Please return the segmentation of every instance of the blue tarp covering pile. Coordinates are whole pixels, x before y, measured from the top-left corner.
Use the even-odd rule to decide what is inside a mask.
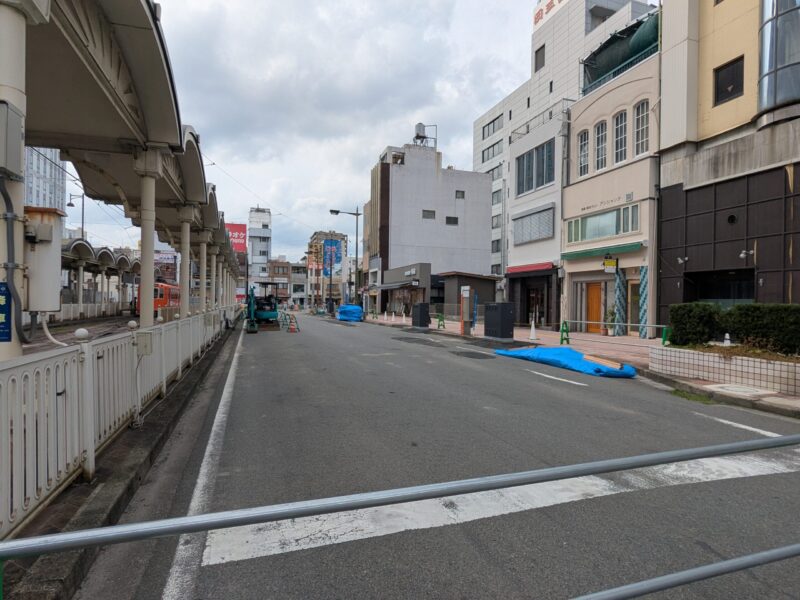
[[[337,320],[344,321],[359,322],[363,320],[363,310],[361,306],[357,305],[342,305],[338,308],[337,315]]]
[[[570,348],[561,347],[555,348],[545,347],[526,348],[511,350],[498,349],[494,352],[499,355],[522,359],[596,376],[622,378],[633,378],[637,373],[631,365],[623,365],[621,369],[616,369],[586,360],[583,354]]]

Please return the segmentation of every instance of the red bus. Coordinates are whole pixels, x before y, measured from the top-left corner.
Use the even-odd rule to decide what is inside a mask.
[[[166,308],[174,308],[178,309],[180,306],[180,286],[158,282],[154,284],[153,295],[154,317],[158,315],[158,310]],[[136,309],[136,314],[140,316],[141,310],[141,286],[137,294]]]

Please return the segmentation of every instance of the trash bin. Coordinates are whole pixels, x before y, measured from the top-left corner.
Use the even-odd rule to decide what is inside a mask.
[[[485,307],[484,336],[488,338],[504,341],[512,341],[514,330],[513,307],[513,303],[487,303]]]
[[[412,306],[412,326],[415,327],[427,328],[430,324],[429,303],[417,303]]]

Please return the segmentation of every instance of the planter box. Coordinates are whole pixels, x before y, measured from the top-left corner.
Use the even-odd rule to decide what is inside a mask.
[[[791,395],[798,395],[800,379],[800,363],[783,362],[744,357],[725,357],[719,354],[664,347],[650,348],[650,368],[653,372],[688,379],[695,379],[719,383],[736,384],[754,387]]]

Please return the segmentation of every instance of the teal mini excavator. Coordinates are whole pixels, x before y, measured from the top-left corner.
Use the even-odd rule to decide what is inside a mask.
[[[246,331],[249,333],[257,333],[261,323],[272,323],[276,322],[278,318],[277,302],[273,295],[259,298],[255,294],[255,287],[250,288],[247,298],[247,314]]]

